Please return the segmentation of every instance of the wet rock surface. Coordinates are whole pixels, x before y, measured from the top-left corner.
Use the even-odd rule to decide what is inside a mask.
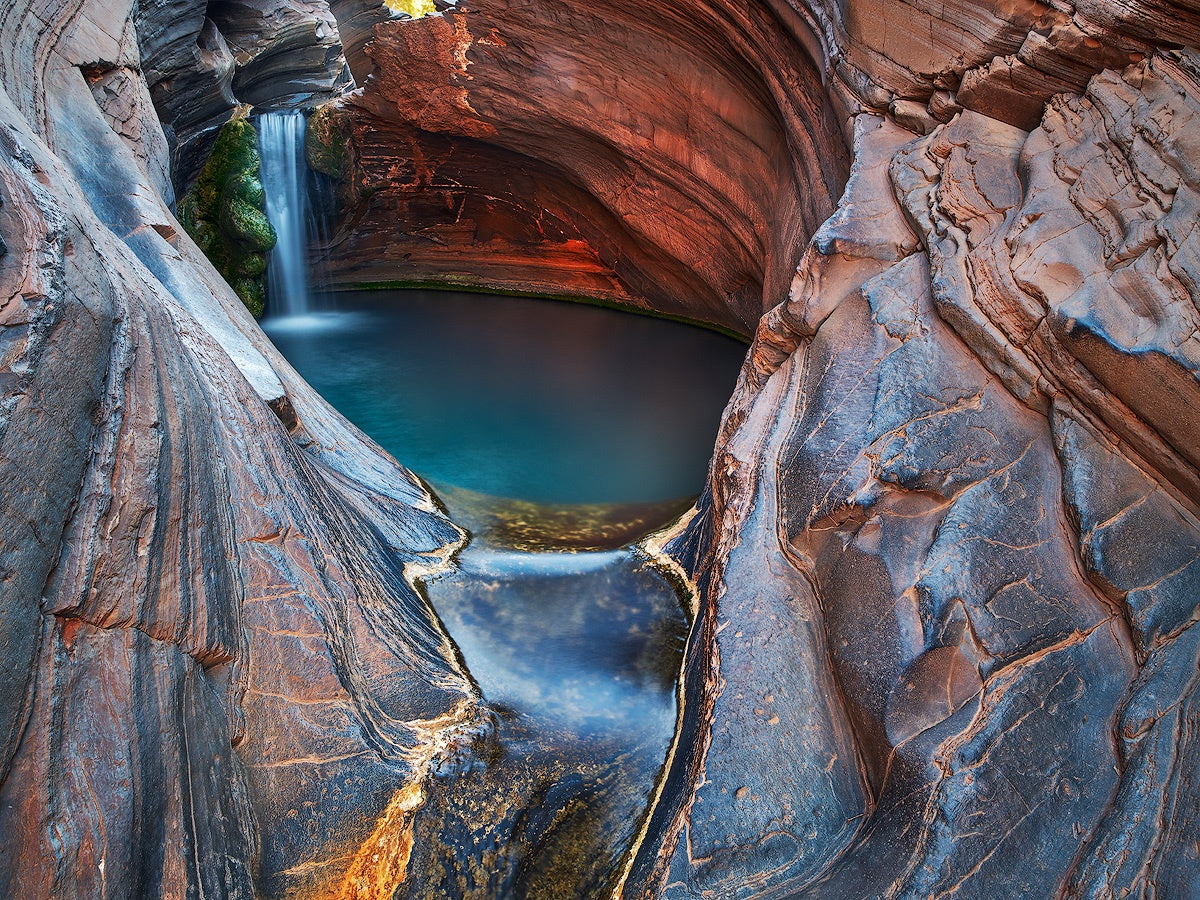
[[[290,371],[147,183],[144,166],[98,104],[81,67],[100,59],[136,65],[127,21],[108,45],[72,40],[112,8],[93,5],[56,12],[20,7],[4,20],[4,93],[0,95],[0,229],[9,251],[0,261],[3,296],[2,442],[4,463],[0,692],[0,892],[7,896],[254,896],[336,889],[393,799],[414,794],[453,733],[478,727],[478,696],[435,615],[413,587],[404,566],[436,566],[462,534],[437,511],[416,479],[371,445]],[[399,840],[389,861],[407,860]]]
[[[542,793],[516,782],[499,829],[543,848],[512,864],[443,840],[500,794],[470,773],[499,746],[515,761],[532,743],[520,724],[491,718],[438,616],[412,583],[462,538],[417,482],[330,409],[283,362],[173,218],[166,175],[184,185],[256,70],[273,102],[304,102],[341,91],[340,9],[354,17],[352,64],[377,78],[328,114],[349,141],[343,231],[326,251],[348,280],[356,257],[379,265],[363,279],[457,277],[544,290],[551,283],[757,333],[725,418],[700,510],[667,546],[698,591],[679,684],[682,713],[667,772],[616,880],[596,866],[596,892],[668,897],[941,896],[1191,896],[1198,881],[1197,618],[1196,300],[1200,14],[1188,3],[1095,1],[955,4],[698,0],[684,5],[464,2],[460,12],[409,23],[381,19],[365,5],[170,4],[18,1],[0,23],[0,517],[0,892],[8,896],[386,896],[413,871],[487,896],[539,881],[546,860],[603,856],[562,822],[612,771],[558,777],[547,754]],[[286,70],[282,48],[303,45],[306,75]]]

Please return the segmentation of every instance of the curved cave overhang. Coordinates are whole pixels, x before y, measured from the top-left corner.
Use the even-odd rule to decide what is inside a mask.
[[[764,3],[735,13],[719,4],[662,7],[614,2],[577,6],[538,2],[519,5],[472,3],[421,20],[379,23],[366,50],[374,69],[362,89],[325,114],[326,141],[350,145],[348,207],[323,263],[335,286],[394,279],[457,281],[541,293],[593,296],[703,320],[750,335],[764,311],[786,297],[799,257],[811,234],[833,209],[848,171],[848,148],[810,49],[816,41],[799,17],[781,18]]]

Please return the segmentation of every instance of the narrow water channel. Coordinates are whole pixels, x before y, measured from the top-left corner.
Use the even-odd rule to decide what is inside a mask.
[[[731,338],[691,326],[581,304],[434,291],[375,292],[336,296],[322,303],[330,312],[264,321],[264,329],[303,376],[351,420],[434,487],[455,521],[472,533],[454,568],[423,585],[497,718],[497,738],[489,758],[431,794],[416,823],[415,852],[403,897],[594,897],[609,893],[667,755],[676,718],[675,686],[688,626],[680,600],[664,572],[630,543],[682,513],[700,490],[723,404],[732,390],[746,347]]]

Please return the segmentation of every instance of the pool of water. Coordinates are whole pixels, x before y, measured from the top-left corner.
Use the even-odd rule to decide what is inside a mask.
[[[415,821],[415,852],[398,898],[609,897],[675,735],[676,683],[689,624],[670,577],[630,542],[681,513],[700,490],[722,409],[745,353],[744,344],[700,328],[580,304],[443,292],[407,291],[341,295],[325,300],[326,313],[265,321],[264,328],[300,373],[346,416],[434,486],[451,515],[472,537],[450,568],[421,583],[496,717],[496,743],[481,762],[447,784],[436,782]]]
[[[734,386],[746,347],[736,340],[702,328],[581,304],[452,292],[409,290],[336,295],[325,302],[328,313],[265,321],[262,325],[285,356],[324,397],[405,465],[436,486],[542,504],[593,505],[659,504],[695,496],[702,486],[721,411]]]
[[[409,900],[441,900],[445,898],[609,898],[664,763],[673,734],[676,715],[675,687],[688,627],[674,591],[651,560],[630,549],[588,553],[526,553],[471,546],[460,558],[457,570],[426,583],[427,591],[497,717],[497,750],[487,764],[447,786],[435,785],[415,824],[416,854],[403,896]]]

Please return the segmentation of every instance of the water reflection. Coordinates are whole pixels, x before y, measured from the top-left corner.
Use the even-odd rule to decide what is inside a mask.
[[[397,458],[434,484],[454,486],[493,496],[556,504],[626,504],[663,502],[696,495],[702,482],[723,405],[731,391],[746,348],[730,338],[694,327],[578,304],[431,291],[361,293],[333,298],[338,315],[265,321],[264,327],[298,371],[336,407]]]

